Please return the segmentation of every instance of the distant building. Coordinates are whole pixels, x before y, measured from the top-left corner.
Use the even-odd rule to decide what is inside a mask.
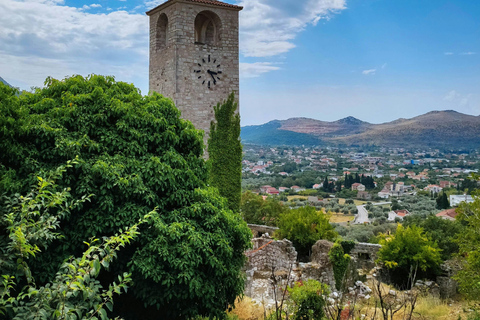
[[[365,191],[365,186],[363,184],[359,183],[353,183],[351,187],[351,190]]]
[[[378,192],[377,196],[383,199],[388,199],[390,196],[390,190],[385,187],[379,192]]]
[[[443,188],[453,187],[457,187],[457,184],[450,181],[440,181],[439,184],[440,187]]]
[[[318,189],[322,187],[322,185],[320,184],[314,184],[312,188],[314,189]]]
[[[298,186],[293,186],[289,189],[291,189],[296,192],[304,191],[305,189],[306,188],[302,188]]]
[[[273,187],[269,185],[265,185],[260,187],[260,192],[263,193],[267,193],[267,191],[270,187],[271,188]]]
[[[279,192],[284,192],[290,189],[286,187],[280,187],[278,188]]]
[[[371,198],[371,196],[368,192],[364,191],[359,191],[357,195],[357,199],[368,200],[372,199]]]
[[[271,187],[267,189],[265,193],[272,195],[277,195],[279,194],[279,190],[275,189],[277,188]]]
[[[426,191],[437,193],[441,192],[444,189],[438,185],[429,185],[423,189]]]
[[[398,219],[403,220],[405,216],[407,216],[411,213],[407,210],[397,210],[393,211],[390,211],[388,214],[388,221],[394,221],[395,219],[396,218],[400,218]]]
[[[437,217],[448,220],[455,220],[458,213],[456,212],[456,208],[451,208],[453,209],[448,209],[440,212],[436,214]]]
[[[470,203],[474,201],[474,199],[469,195],[450,195],[449,199],[450,205],[451,207],[455,207],[459,205],[462,202]]]

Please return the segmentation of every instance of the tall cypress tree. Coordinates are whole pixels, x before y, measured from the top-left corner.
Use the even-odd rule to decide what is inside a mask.
[[[239,212],[241,195],[241,173],[242,147],[240,139],[240,115],[236,112],[237,108],[237,104],[233,91],[225,102],[217,104],[214,108],[215,120],[211,122],[207,149],[209,154],[210,170],[210,174],[209,181],[211,186],[217,187],[221,195],[227,199],[229,208],[235,212]]]
[[[329,184],[328,177],[326,176],[323,183],[323,189],[328,192],[329,190]]]

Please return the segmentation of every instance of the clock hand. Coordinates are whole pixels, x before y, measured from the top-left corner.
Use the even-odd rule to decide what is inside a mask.
[[[214,84],[216,84],[216,81],[214,77],[213,72],[212,72],[209,70],[206,72],[209,73],[211,76],[213,80]]]

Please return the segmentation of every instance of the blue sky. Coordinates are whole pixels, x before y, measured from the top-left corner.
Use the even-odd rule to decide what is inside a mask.
[[[292,117],[308,117],[330,122],[350,115],[372,123],[388,122],[401,117],[408,118],[434,110],[451,109],[474,115],[480,115],[480,1],[473,0],[232,0],[227,2],[244,6],[240,16],[240,100],[242,125],[260,124],[275,119],[286,119]],[[41,85],[47,76],[61,78],[74,74],[87,75],[91,73],[114,75],[118,80],[134,83],[145,95],[148,91],[148,19],[144,12],[163,1],[139,0],[1,0],[0,5],[0,75],[10,83],[23,89]]]

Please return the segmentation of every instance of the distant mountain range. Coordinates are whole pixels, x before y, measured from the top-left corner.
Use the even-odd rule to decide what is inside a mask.
[[[10,84],[6,82],[3,78],[0,77],[0,82],[4,83],[5,85],[12,86]]]
[[[357,146],[374,145],[378,146],[409,147],[416,146],[420,147],[480,148],[480,116],[473,116],[464,114],[451,110],[444,111],[434,111],[409,119],[399,119],[391,122],[380,124],[373,124],[351,117],[344,118],[336,121],[330,122],[306,118],[293,118],[286,120],[274,120],[262,125],[242,127],[241,136],[243,143],[248,143],[266,145],[334,145]]]

